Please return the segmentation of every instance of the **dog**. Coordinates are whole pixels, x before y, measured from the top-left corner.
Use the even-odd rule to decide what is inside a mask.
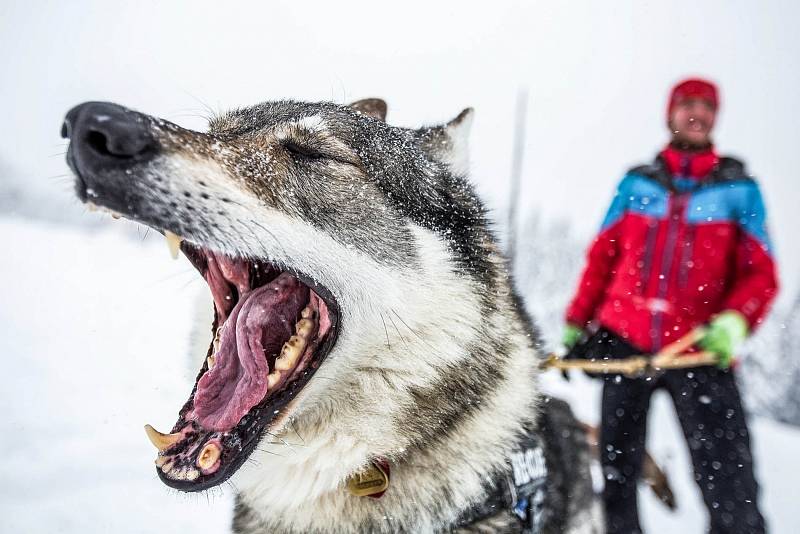
[[[269,532],[600,532],[597,503],[592,492],[585,434],[564,402],[543,399],[536,382],[540,370],[539,337],[514,290],[508,267],[491,230],[486,210],[468,181],[467,137],[474,112],[468,108],[447,124],[411,129],[388,125],[384,101],[370,98],[347,105],[278,101],[230,111],[212,119],[205,134],[110,103],[86,102],[67,112],[61,135],[70,139],[67,160],[74,173],[79,200],[163,232],[174,252],[181,251],[209,284],[215,307],[209,346],[193,390],[169,435],[145,427],[158,452],[155,471],[166,485],[184,491],[202,491],[230,480],[237,491],[233,531],[241,534]]]

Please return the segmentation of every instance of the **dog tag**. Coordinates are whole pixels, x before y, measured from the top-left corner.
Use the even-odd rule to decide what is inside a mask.
[[[371,463],[365,471],[352,476],[348,479],[347,486],[351,494],[361,497],[366,496],[374,498],[380,498],[388,487],[389,481],[389,466],[386,461],[377,459]]]

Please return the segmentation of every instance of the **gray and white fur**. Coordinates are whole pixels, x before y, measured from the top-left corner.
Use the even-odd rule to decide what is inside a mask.
[[[123,204],[107,206],[150,226],[171,231],[189,241],[236,257],[263,258],[310,277],[333,293],[342,312],[339,339],[317,373],[293,401],[288,415],[276,421],[251,457],[231,480],[238,492],[233,529],[238,534],[340,532],[444,532],[460,526],[468,531],[520,531],[511,511],[505,510],[475,526],[456,525],[465,510],[487,498],[488,482],[508,471],[507,460],[525,429],[539,429],[542,401],[537,383],[540,359],[537,334],[514,292],[508,266],[491,231],[484,207],[468,180],[467,138],[473,111],[466,110],[446,125],[407,130],[384,122],[385,104],[374,99],[345,106],[331,103],[271,102],[226,113],[212,120],[208,133],[198,133],[142,114],[160,151],[145,163],[106,176],[107,188],[125,187]],[[580,429],[572,427],[555,466],[564,470],[557,490],[564,505],[555,523],[562,532],[599,532]],[[346,491],[344,482],[379,456],[391,464],[391,485],[381,499],[355,497]],[[558,423],[569,427],[571,414]]]

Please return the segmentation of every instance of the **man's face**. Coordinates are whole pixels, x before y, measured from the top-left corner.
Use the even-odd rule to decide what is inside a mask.
[[[690,98],[681,101],[674,107],[670,117],[669,125],[672,132],[674,141],[694,146],[703,146],[710,143],[710,134],[714,124],[716,111],[709,101],[697,98]]]

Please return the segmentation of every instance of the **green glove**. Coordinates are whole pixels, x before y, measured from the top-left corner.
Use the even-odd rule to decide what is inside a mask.
[[[583,329],[571,324],[567,323],[565,326],[564,332],[562,338],[562,342],[564,346],[568,349],[572,349],[577,342],[583,337],[584,333]]]
[[[707,334],[697,343],[704,349],[716,353],[719,359],[717,366],[722,369],[730,368],[735,347],[745,339],[748,333],[748,323],[741,313],[731,310],[727,310],[717,315],[709,324]]]

